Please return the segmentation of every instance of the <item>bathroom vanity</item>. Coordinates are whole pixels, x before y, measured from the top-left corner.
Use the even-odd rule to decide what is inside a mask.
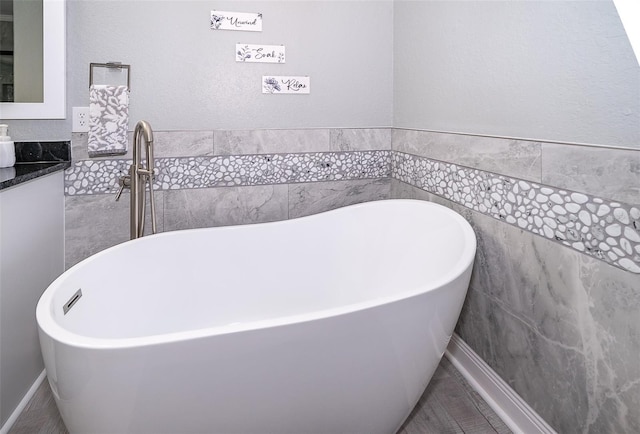
[[[64,171],[70,164],[69,142],[42,143],[38,142],[16,142],[16,163],[14,167],[0,169],[0,404],[0,427],[4,427],[22,402],[40,377],[44,367],[40,352],[35,314],[35,308],[39,298],[48,285],[64,271]]]

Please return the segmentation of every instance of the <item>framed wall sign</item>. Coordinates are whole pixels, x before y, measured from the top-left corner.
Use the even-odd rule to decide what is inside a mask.
[[[239,62],[262,63],[285,63],[285,47],[282,45],[263,45],[241,44],[236,44],[236,61]]]
[[[267,94],[310,94],[310,76],[262,76],[262,93]]]
[[[258,32],[262,31],[262,13],[254,13],[234,12],[211,10],[211,30],[225,30],[248,31],[253,31]]]

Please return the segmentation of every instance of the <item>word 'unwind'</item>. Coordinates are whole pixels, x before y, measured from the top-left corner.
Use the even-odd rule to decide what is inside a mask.
[[[211,30],[226,30],[249,31],[254,31],[258,32],[262,31],[262,13],[247,13],[237,12],[219,11],[213,10],[211,13]]]
[[[262,76],[262,83],[263,93],[268,94],[310,94],[310,77],[306,76]]]

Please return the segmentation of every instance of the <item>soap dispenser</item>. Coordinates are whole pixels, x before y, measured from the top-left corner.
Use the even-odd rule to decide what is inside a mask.
[[[11,167],[15,164],[15,150],[14,143],[8,135],[8,125],[4,124],[0,124],[0,168]]]

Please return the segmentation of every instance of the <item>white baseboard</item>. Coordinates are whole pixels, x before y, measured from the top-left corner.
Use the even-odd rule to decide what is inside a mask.
[[[46,377],[46,372],[47,371],[43,370],[15,409],[5,423],[0,429],[0,434],[7,434],[20,415],[31,399],[35,394],[38,388],[42,382]]]
[[[445,355],[478,393],[514,433],[541,434],[557,434],[518,394],[469,347],[458,335],[454,334],[446,351]]]

